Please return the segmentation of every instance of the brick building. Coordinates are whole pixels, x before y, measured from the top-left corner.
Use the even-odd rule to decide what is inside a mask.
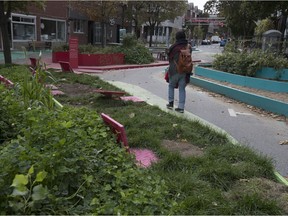
[[[46,1],[44,10],[35,7],[29,6],[26,13],[14,11],[12,11],[8,29],[11,42],[11,49],[18,50],[24,47],[28,48],[31,43],[43,45],[43,49],[47,43],[51,47],[57,46],[68,42],[70,35],[78,38],[80,44],[94,44],[101,43],[101,30],[100,23],[89,20],[87,17],[72,9],[69,1]],[[115,43],[119,41],[120,20],[115,19],[106,27],[107,37],[107,42]],[[2,39],[0,35],[0,49],[3,49]]]

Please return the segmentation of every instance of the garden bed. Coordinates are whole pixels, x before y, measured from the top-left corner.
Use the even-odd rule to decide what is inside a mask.
[[[248,87],[262,90],[276,92],[281,92],[288,93],[288,82],[278,81],[265,79],[246,76],[234,74],[226,72],[224,72],[210,68],[199,67],[195,67],[195,74],[199,76],[204,77],[211,78],[211,79],[223,82],[227,82],[233,84],[245,87]]]
[[[79,66],[97,66],[116,65],[120,65],[125,64],[125,55],[121,53],[101,54],[84,54],[80,53],[78,54]],[[60,61],[69,62],[69,52],[52,52],[52,61],[53,63],[57,63]]]
[[[265,110],[271,112],[281,115],[288,116],[288,105],[287,101],[288,95],[288,82],[281,82],[272,81],[233,74],[200,67],[195,67],[195,76],[191,78],[191,83],[214,92],[220,94],[224,95],[228,97]],[[276,91],[271,91],[276,88],[278,88],[278,92]],[[247,86],[247,82],[251,83]],[[266,94],[270,91],[270,93],[269,95]],[[253,81],[249,80],[253,78]],[[276,95],[280,98],[275,97]],[[282,83],[283,86],[279,84]],[[269,90],[267,92],[267,87]],[[262,95],[263,93],[267,95],[263,95]],[[259,94],[260,91],[262,94]],[[249,81],[245,80],[248,79]]]

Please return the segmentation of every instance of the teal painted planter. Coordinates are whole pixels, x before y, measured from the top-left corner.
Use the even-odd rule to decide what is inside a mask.
[[[277,81],[258,78],[252,77],[243,76],[229,73],[215,70],[213,69],[201,67],[197,66],[196,68],[195,66],[195,73],[196,75],[205,77],[219,81],[226,82],[237,85],[247,87],[263,90],[274,92],[279,92],[288,93],[288,82],[283,82]]]
[[[280,80],[284,81],[288,81],[288,69],[275,70],[274,68],[265,67],[255,73],[255,77],[267,79]]]
[[[264,110],[279,114],[281,115],[288,116],[288,104],[280,101],[275,100],[265,97],[254,94],[236,89],[222,85],[211,82],[198,78],[191,76],[190,83],[204,88],[209,90],[226,96],[253,106],[264,109]]]

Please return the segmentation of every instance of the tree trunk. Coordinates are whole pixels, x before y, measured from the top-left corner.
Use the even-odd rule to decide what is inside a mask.
[[[286,52],[285,51],[283,44],[284,44],[284,35],[286,28],[287,16],[287,12],[282,11],[281,23],[280,28],[280,32],[282,33],[281,42],[279,48],[280,48],[279,52],[282,53]]]
[[[1,23],[1,32],[3,43],[4,58],[5,64],[11,64],[12,62],[10,46],[10,41],[8,31],[8,27],[7,22],[3,22],[5,23]]]
[[[10,41],[8,31],[8,19],[5,15],[4,6],[4,1],[1,1],[0,4],[0,27],[2,38],[3,44],[4,56],[4,60],[5,64],[11,64],[12,62],[10,46]]]
[[[154,25],[150,25],[149,28],[149,47],[152,47],[152,38],[154,31]]]

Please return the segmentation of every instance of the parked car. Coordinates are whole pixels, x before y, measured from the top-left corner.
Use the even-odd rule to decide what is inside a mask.
[[[226,45],[227,41],[227,39],[222,39],[220,42],[220,47],[224,47]]]
[[[210,40],[205,39],[203,40],[202,41],[201,45],[210,45],[211,44]]]
[[[213,43],[219,43],[221,40],[219,36],[215,35],[211,37],[212,44]]]

